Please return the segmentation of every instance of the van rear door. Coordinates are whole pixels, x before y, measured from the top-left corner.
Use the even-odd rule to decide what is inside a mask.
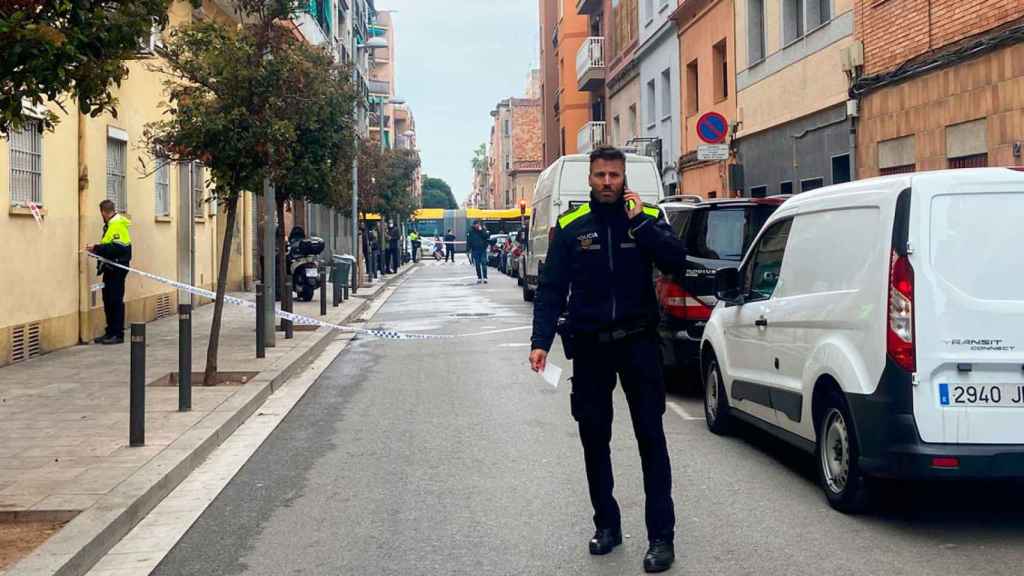
[[[914,275],[915,338],[918,381],[914,391],[915,418],[923,441],[937,443],[988,444],[1024,444],[1024,274],[1021,252],[1024,241],[1024,173],[1004,168],[938,172],[914,177],[912,181],[910,234]]]

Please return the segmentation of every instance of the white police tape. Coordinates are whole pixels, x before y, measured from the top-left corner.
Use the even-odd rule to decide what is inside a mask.
[[[496,334],[531,329],[532,325],[455,335],[425,334],[406,333],[384,329],[368,329],[352,326],[335,324],[281,310],[275,307],[275,316],[291,321],[296,324],[322,326],[345,332],[349,332],[383,339],[400,340],[431,339],[449,339],[471,337]],[[88,256],[104,263],[173,287],[195,295],[201,296],[212,300],[216,298],[216,293],[117,263],[91,253],[85,252]],[[224,294],[224,302],[257,311],[255,302],[231,296]],[[96,285],[95,289],[102,289],[102,283]]]
[[[383,329],[368,329],[351,326],[335,324],[288,312],[275,308],[274,314],[278,317],[292,322],[299,325],[325,326],[336,330],[383,339],[398,340],[431,339],[451,339],[457,337],[453,335],[412,334]],[[168,285],[188,293],[215,300],[217,296],[215,292],[203,289],[117,263],[92,253],[86,252],[87,255],[107,265],[116,267],[163,284]],[[256,311],[256,306],[255,302],[231,296],[224,294],[224,302]],[[478,334],[467,334],[466,336],[473,336]]]

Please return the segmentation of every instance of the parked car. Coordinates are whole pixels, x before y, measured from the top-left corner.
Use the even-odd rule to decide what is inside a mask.
[[[553,235],[559,214],[590,200],[589,172],[589,156],[585,154],[563,155],[541,173],[534,191],[530,224],[528,228],[529,238],[523,286],[523,297],[525,301],[532,301],[543,269],[543,261],[547,254],[548,245]],[[626,176],[630,189],[639,194],[643,201],[654,204],[662,198],[661,180],[657,166],[652,158],[633,154],[626,154]]]
[[[726,433],[733,418],[746,421],[815,454],[819,483],[832,507],[845,513],[864,509],[875,477],[927,478],[1024,477],[1024,293],[1020,263],[1020,217],[1024,212],[1024,172],[1004,167],[942,171],[877,178],[815,190],[790,199],[771,216],[739,268],[718,270],[718,303],[704,331],[702,349],[706,424],[713,433]]]
[[[656,292],[660,308],[659,333],[667,384],[686,382],[699,390],[701,381],[699,368],[700,344],[704,328],[716,303],[714,275],[719,268],[736,267],[766,220],[789,196],[776,196],[760,198],[705,200],[696,196],[675,196],[664,199],[660,204],[676,233],[686,243],[688,266],[686,274],[668,275],[656,273]]]
[[[499,256],[501,253],[501,249],[509,235],[504,233],[492,234],[489,239],[489,245],[487,255],[489,266],[498,267],[499,261]]]

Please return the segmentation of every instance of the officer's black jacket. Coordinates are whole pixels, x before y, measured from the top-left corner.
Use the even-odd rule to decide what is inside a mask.
[[[564,309],[567,295],[569,324],[573,333],[591,333],[646,324],[654,326],[659,316],[653,278],[653,266],[667,273],[682,272],[686,266],[685,244],[677,237],[656,206],[645,205],[643,213],[629,221],[622,199],[613,204],[602,204],[592,199],[590,203],[565,212],[560,217],[543,266],[534,305],[532,349],[550,350],[558,319]]]

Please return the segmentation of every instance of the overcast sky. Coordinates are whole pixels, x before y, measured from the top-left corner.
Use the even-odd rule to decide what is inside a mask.
[[[407,101],[415,117],[424,173],[447,181],[460,205],[472,187],[471,161],[474,149],[489,138],[489,131],[493,121],[489,113],[500,99],[524,94],[530,69],[538,66],[538,0],[375,0],[377,10],[395,10],[397,95]]]

